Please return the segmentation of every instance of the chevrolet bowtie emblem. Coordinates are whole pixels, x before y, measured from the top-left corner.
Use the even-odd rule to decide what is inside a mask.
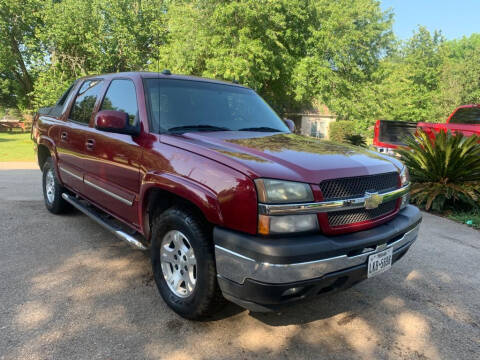
[[[365,192],[365,201],[364,205],[365,209],[374,209],[378,207],[382,202],[383,201],[383,197],[376,192]]]

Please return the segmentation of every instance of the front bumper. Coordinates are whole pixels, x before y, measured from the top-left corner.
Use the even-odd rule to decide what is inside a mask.
[[[255,311],[273,310],[284,304],[320,293],[352,285],[366,278],[368,257],[377,251],[393,247],[393,263],[403,256],[416,239],[422,214],[416,207],[409,205],[398,214],[393,220],[371,229],[354,233],[328,237],[321,234],[314,234],[280,238],[265,238],[243,234],[219,228],[214,229],[215,254],[219,286],[226,298],[242,306]]]

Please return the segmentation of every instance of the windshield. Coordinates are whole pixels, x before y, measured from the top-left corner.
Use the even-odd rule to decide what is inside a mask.
[[[480,124],[480,108],[472,107],[469,107],[465,108],[459,108],[454,114],[451,118],[449,122],[451,123],[466,124]]]
[[[190,131],[254,131],[289,132],[288,128],[275,112],[251,89],[207,82],[183,80],[150,78],[145,80],[145,86],[152,130],[158,133],[180,133]]]

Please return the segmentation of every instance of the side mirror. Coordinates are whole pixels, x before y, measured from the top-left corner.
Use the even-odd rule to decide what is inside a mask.
[[[109,132],[132,135],[133,136],[138,136],[140,132],[139,130],[139,126],[133,126],[129,124],[128,114],[124,112],[120,111],[112,110],[101,110],[96,114],[94,124],[96,129],[102,131]]]
[[[291,132],[294,133],[295,131],[295,124],[293,120],[288,119],[284,119],[284,121]]]

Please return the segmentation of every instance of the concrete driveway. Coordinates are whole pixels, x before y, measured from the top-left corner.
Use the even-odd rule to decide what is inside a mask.
[[[209,322],[190,322],[175,315],[161,300],[152,278],[148,255],[132,249],[120,242],[85,216],[77,212],[66,216],[52,216],[44,207],[41,194],[41,175],[39,170],[9,170],[4,165],[0,174],[0,359],[301,359],[480,359],[480,232],[439,217],[425,214],[418,242],[391,271],[366,281],[345,292],[325,296],[289,309],[281,314],[253,314],[231,304],[217,318]]]

